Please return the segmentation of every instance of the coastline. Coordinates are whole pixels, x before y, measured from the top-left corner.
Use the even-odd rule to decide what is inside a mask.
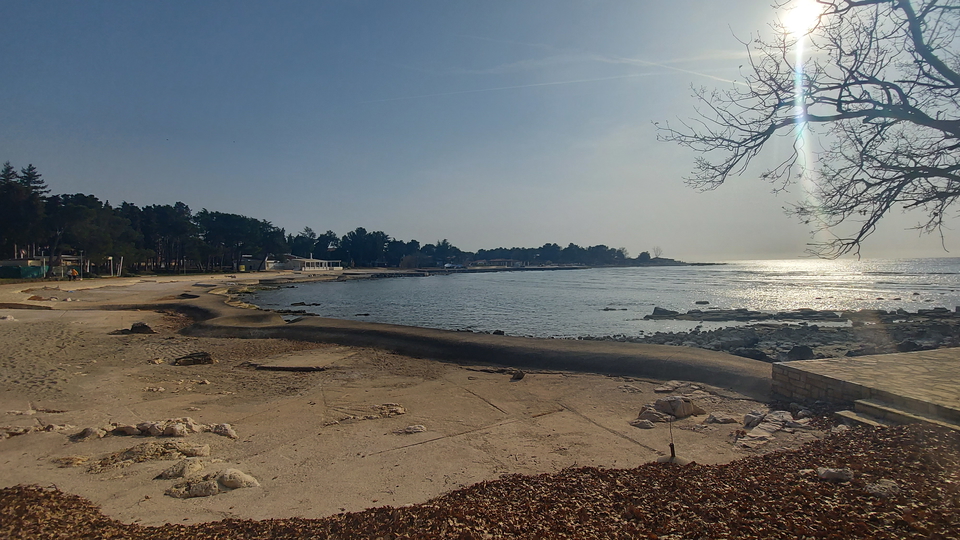
[[[0,286],[0,302],[52,309],[0,309],[0,346],[16,352],[5,359],[0,379],[2,422],[0,488],[20,484],[56,485],[101,505],[106,515],[130,524],[204,523],[230,517],[253,519],[324,516],[386,504],[397,506],[422,502],[452,490],[513,473],[536,474],[555,472],[571,466],[634,467],[666,455],[671,436],[684,455],[704,463],[723,463],[754,453],[794,447],[823,435],[818,430],[783,433],[757,449],[735,445],[738,424],[704,424],[705,415],[678,420],[671,433],[664,424],[645,431],[631,425],[641,407],[665,395],[653,390],[665,382],[656,373],[682,380],[673,393],[689,396],[709,412],[743,415],[753,410],[768,410],[768,404],[730,390],[743,383],[709,384],[681,376],[694,368],[708,381],[730,366],[753,366],[755,377],[769,379],[769,365],[691,349],[613,344],[567,343],[334,321],[286,323],[275,313],[227,305],[226,291],[255,284],[224,278],[86,280],[70,289],[45,289],[18,284]],[[94,459],[150,441],[142,436],[107,436],[72,442],[69,436],[113,422],[130,424],[188,416],[203,424],[229,423],[239,435],[237,441],[211,433],[195,433],[184,440],[210,445],[211,457],[206,470],[232,466],[258,478],[262,487],[184,501],[163,495],[171,483],[153,479],[173,462],[161,460],[130,464],[107,473],[90,473],[82,466],[61,468],[54,460]],[[176,357],[200,351],[210,353],[215,365],[174,366]],[[634,364],[614,376],[589,367],[598,359],[615,364],[632,355]],[[376,406],[399,403],[405,414],[367,419]],[[263,363],[308,365],[312,371],[258,370]],[[145,322],[156,334],[123,333],[137,322]],[[577,371],[547,368],[555,357]],[[410,425],[425,425],[426,432],[401,434]],[[683,369],[662,371],[670,360]]]

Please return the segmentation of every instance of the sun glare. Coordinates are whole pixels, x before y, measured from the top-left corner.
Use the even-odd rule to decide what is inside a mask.
[[[798,37],[810,31],[816,24],[819,16],[823,13],[822,6],[815,0],[796,0],[785,14],[783,20],[784,28],[793,36]]]

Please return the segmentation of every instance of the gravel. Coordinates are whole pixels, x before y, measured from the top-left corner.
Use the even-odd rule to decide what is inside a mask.
[[[960,538],[960,433],[938,428],[915,425],[892,428],[854,429],[806,444],[798,450],[751,457],[716,466],[650,463],[634,469],[569,468],[557,473],[534,476],[512,475],[454,491],[422,504],[399,508],[381,507],[319,519],[229,520],[193,525],[140,526],[107,519],[90,501],[49,488],[18,486],[0,489],[0,537],[23,539],[85,538],[186,539],[241,538],[245,539],[328,538],[641,538],[658,539],[739,538]],[[852,480],[820,480],[817,468],[851,469]]]

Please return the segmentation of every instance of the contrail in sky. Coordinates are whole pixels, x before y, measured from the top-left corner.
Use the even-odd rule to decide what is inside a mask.
[[[644,73],[605,77],[540,83],[479,89],[448,92],[410,96],[363,101],[359,103],[377,103],[446,96],[487,92],[537,87],[584,83],[600,81],[633,78],[665,74],[662,72],[650,72]]]

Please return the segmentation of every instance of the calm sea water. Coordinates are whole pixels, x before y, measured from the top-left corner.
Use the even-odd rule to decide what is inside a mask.
[[[846,261],[797,260],[769,261],[745,261],[713,266],[610,268],[532,272],[509,272],[300,284],[293,288],[258,292],[252,302],[266,308],[290,308],[295,301],[320,304],[316,306],[296,307],[327,317],[456,330],[490,331],[503,330],[506,334],[538,337],[633,336],[651,332],[689,330],[698,324],[681,321],[643,321],[655,306],[684,312],[696,308],[748,309],[772,312],[802,308],[840,310],[905,308],[909,311],[940,306],[953,310],[960,302],[960,258]],[[697,301],[708,301],[710,306],[696,306]]]

